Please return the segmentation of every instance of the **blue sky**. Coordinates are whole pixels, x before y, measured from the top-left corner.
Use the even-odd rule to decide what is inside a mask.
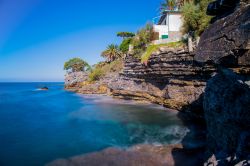
[[[108,44],[114,43],[119,44],[120,40],[115,33],[119,31],[130,31],[135,32],[140,28],[144,26],[147,21],[151,21],[153,17],[157,16],[159,7],[161,0],[108,0],[106,1],[96,0],[8,0],[0,0],[0,81],[63,81],[64,76],[63,65],[66,60],[73,57],[80,57],[93,65],[102,59],[99,54],[105,49]]]

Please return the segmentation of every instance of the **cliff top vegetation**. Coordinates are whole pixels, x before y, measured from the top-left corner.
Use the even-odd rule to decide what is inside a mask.
[[[118,72],[122,70],[122,60],[127,54],[131,54],[136,57],[140,59],[142,63],[147,63],[147,61],[150,57],[152,53],[156,51],[161,47],[170,47],[174,48],[183,46],[185,44],[183,41],[164,44],[156,45],[151,44],[153,36],[153,26],[151,23],[147,23],[146,26],[138,30],[135,34],[131,32],[122,31],[117,33],[117,37],[122,37],[123,39],[120,45],[112,44],[108,45],[106,49],[100,55],[105,58],[105,62],[101,62],[94,66],[91,70],[89,76],[89,81],[95,81],[99,79],[105,75],[110,72]],[[160,5],[161,12],[164,10],[173,10],[176,8],[182,11],[184,23],[182,29],[184,34],[188,34],[189,36],[196,37],[200,36],[210,23],[211,17],[206,15],[206,10],[208,3],[213,0],[165,0]],[[78,58],[74,58],[65,63],[64,68],[65,70],[76,71],[84,71],[91,68],[88,63]],[[133,52],[129,49],[132,44],[133,48]]]
[[[88,63],[80,58],[73,58],[71,59],[66,62],[65,62],[64,66],[64,70],[66,70],[72,72],[76,72],[90,70],[91,67],[90,66]]]

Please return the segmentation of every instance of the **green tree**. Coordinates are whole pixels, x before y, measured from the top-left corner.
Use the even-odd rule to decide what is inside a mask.
[[[208,7],[209,2],[214,1],[212,0],[195,0],[184,3],[184,4],[181,9],[183,16],[184,23],[183,24],[183,33],[187,33],[192,35],[194,37],[200,36],[208,26],[211,19],[211,17],[206,15],[207,5]]]
[[[118,32],[117,35],[118,37],[122,37],[123,39],[128,38],[134,37],[136,35],[134,33],[128,32]]]
[[[110,46],[109,44],[106,50],[102,52],[101,56],[105,57],[107,62],[111,62],[117,59],[122,57],[122,55],[121,51],[120,51],[118,46],[114,44],[110,44]]]
[[[89,64],[85,61],[79,58],[73,58],[71,59],[66,62],[65,62],[64,66],[64,70],[75,72],[89,70],[91,68]]]

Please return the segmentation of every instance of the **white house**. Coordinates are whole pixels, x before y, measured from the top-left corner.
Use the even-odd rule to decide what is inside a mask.
[[[182,15],[180,11],[176,10],[166,10],[161,16],[154,18],[153,22],[154,22],[153,28],[154,30],[154,34],[153,43],[155,44],[159,44],[177,41],[181,40],[182,36],[181,29],[183,23],[182,19]],[[158,20],[157,24],[156,22],[155,24],[157,18]]]

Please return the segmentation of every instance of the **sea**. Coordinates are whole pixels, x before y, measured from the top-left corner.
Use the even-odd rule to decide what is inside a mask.
[[[94,95],[84,95],[78,94],[64,90],[64,83],[60,82],[46,83],[39,83],[0,83],[0,166],[42,166],[49,162],[59,158],[66,158],[77,155],[99,151],[109,147],[116,147],[125,149],[137,144],[151,144],[156,145],[180,143],[189,131],[178,116],[178,112],[152,104],[143,104],[124,100],[114,99],[108,96]],[[50,90],[39,90],[45,86]]]

